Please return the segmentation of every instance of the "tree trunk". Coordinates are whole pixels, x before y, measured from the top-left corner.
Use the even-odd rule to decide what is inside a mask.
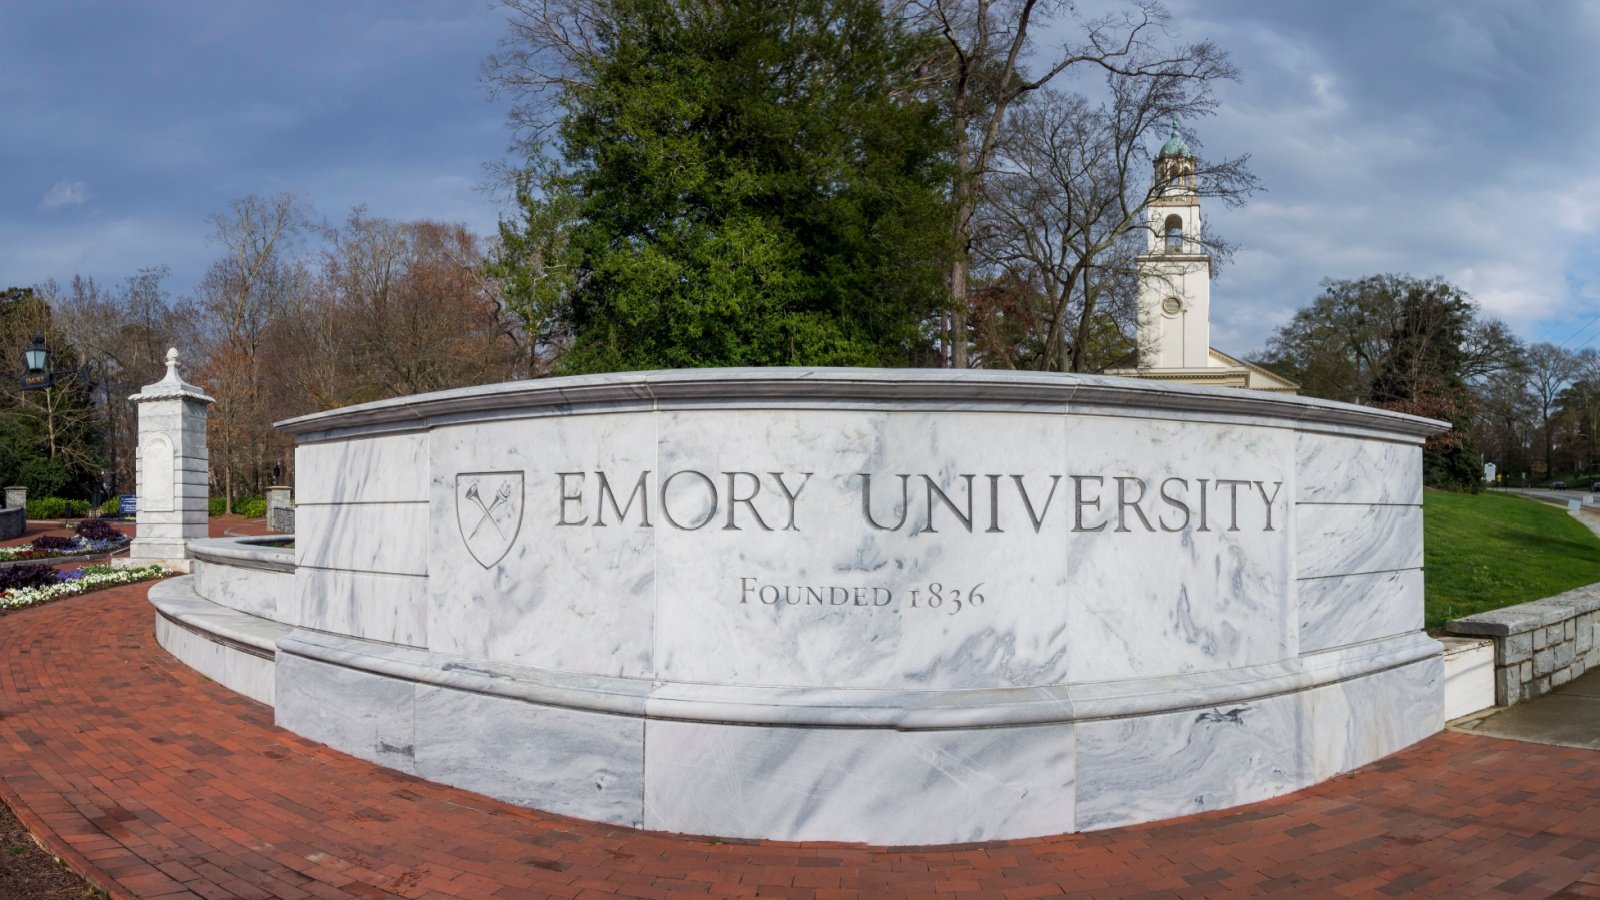
[[[954,257],[952,261],[950,283],[952,306],[947,337],[950,349],[949,357],[951,368],[964,369],[969,365],[967,340],[968,322],[968,287],[970,240],[969,229],[975,212],[976,200],[971,169],[971,149],[966,130],[967,123],[964,117],[958,116],[955,122],[957,131],[956,164],[957,170],[953,187],[955,205],[954,232]]]

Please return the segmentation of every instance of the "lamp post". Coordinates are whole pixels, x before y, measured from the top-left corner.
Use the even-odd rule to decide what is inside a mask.
[[[21,389],[26,390],[48,389],[54,383],[49,369],[50,355],[42,335],[35,334],[31,344],[23,352],[25,371],[21,378]]]

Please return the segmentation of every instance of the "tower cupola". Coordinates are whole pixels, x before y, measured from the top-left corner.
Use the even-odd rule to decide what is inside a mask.
[[[1173,119],[1170,136],[1162,146],[1154,161],[1155,169],[1155,184],[1160,196],[1193,195],[1196,189],[1195,181],[1196,157],[1181,136],[1176,119]]]
[[[1176,118],[1172,123],[1172,128],[1169,138],[1161,148],[1157,158],[1179,158],[1194,159],[1193,155],[1182,138],[1178,128]]]

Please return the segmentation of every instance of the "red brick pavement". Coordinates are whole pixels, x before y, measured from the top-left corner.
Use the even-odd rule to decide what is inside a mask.
[[[1600,896],[1600,757],[1589,752],[1447,733],[1344,777],[1278,800],[1156,824],[1078,835],[932,849],[727,841],[640,832],[539,813],[425,782],[345,756],[273,727],[270,709],[230,693],[170,658],[152,640],[152,614],[142,584],[80,597],[0,618],[0,795],[54,852],[116,897],[313,897],[766,896],[826,898],[900,896],[1231,896],[1254,893],[1308,896]]]

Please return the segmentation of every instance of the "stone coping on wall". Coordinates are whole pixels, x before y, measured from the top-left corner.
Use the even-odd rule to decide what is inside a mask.
[[[191,557],[197,560],[235,567],[292,574],[295,570],[294,549],[275,545],[294,541],[294,534],[272,534],[270,535],[192,540],[187,543]]]
[[[650,371],[530,380],[436,392],[352,406],[277,422],[277,428],[308,441],[438,426],[455,421],[485,421],[501,415],[526,416],[712,407],[722,409],[780,407],[908,410],[927,404],[944,410],[1018,411],[1065,410],[1068,405],[1078,412],[1145,416],[1182,411],[1188,419],[1268,419],[1291,425],[1377,432],[1392,439],[1397,433],[1420,439],[1449,429],[1448,423],[1406,414],[1311,398],[1104,376],[974,370],[807,368],[772,367]]]
[[[147,597],[161,617],[188,631],[217,644],[257,657],[270,660],[276,657],[278,640],[293,632],[293,627],[237,611],[202,598],[194,592],[194,576],[183,576],[153,584]],[[202,672],[211,677],[216,677],[212,672]]]
[[[1495,644],[1495,693],[1497,706],[1508,706],[1543,695],[1600,664],[1600,584],[1593,584],[1543,599],[1468,616],[1448,622],[1445,627],[1448,634],[1489,637]]]

